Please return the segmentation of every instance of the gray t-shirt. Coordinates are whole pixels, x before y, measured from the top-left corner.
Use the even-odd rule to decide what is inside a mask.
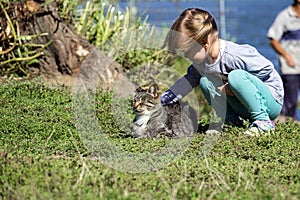
[[[204,62],[200,64],[193,64],[188,68],[187,72],[183,77],[176,81],[170,89],[175,95],[179,97],[183,97],[192,91],[194,87],[198,86],[201,77],[206,75],[211,74],[218,76],[226,81],[227,76],[231,71],[236,69],[240,69],[244,70],[257,77],[265,83],[278,103],[283,104],[283,97],[284,93],[282,81],[280,76],[274,67],[271,61],[270,61],[263,56],[253,47],[249,45],[241,45],[228,41],[222,40],[220,39],[221,46],[219,55],[215,63],[209,65]]]
[[[280,42],[281,46],[291,55],[294,60],[296,64],[295,68],[288,66],[284,57],[280,55],[278,56],[281,70],[282,74],[300,74],[300,19],[293,10],[291,5],[280,12],[278,14],[275,19],[273,23],[270,27],[268,31],[267,36]]]

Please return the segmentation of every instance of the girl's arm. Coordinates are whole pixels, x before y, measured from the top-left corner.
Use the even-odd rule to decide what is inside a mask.
[[[178,101],[185,96],[191,92],[195,87],[199,85],[199,83],[201,76],[197,69],[192,65],[188,68],[186,75],[176,81],[161,97],[161,103],[164,104],[169,104],[174,103]]]

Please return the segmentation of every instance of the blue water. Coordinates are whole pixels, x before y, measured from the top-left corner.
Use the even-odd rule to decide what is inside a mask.
[[[238,43],[242,44],[246,43],[255,46],[260,53],[273,62],[274,66],[278,69],[278,65],[277,56],[273,49],[270,47],[268,38],[266,36],[268,28],[272,23],[277,13],[292,3],[292,0],[277,0],[273,1],[269,0],[225,0],[226,37]],[[191,7],[197,7],[205,9],[212,13],[216,19],[220,28],[219,0],[208,0],[186,1],[175,0],[171,1],[149,1],[145,0],[143,1],[136,1],[134,4],[137,8],[139,15],[148,16],[147,22],[158,27],[169,27],[184,9]],[[119,5],[122,10],[129,5],[128,1],[122,1]],[[297,117],[300,121],[300,109],[297,114]]]

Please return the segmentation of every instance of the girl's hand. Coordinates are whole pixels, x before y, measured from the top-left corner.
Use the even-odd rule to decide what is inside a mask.
[[[180,98],[180,97],[175,95],[172,91],[168,90],[162,94],[160,100],[161,100],[161,104],[164,105],[172,104],[178,102]]]
[[[293,68],[296,66],[296,62],[295,64],[294,60],[290,54],[287,54],[285,57],[285,59],[288,65]]]
[[[230,88],[228,83],[227,83],[219,87],[218,88],[219,92],[220,92],[227,95],[228,96],[234,96],[234,95]]]

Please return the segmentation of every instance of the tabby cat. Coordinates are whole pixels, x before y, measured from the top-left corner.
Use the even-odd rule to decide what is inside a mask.
[[[160,102],[160,98],[157,84],[153,84],[148,87],[140,87],[136,89],[134,99],[133,97],[132,106],[135,113],[135,117],[133,126],[133,130],[137,138],[142,138],[149,137],[153,138],[166,136],[169,137],[182,137],[186,136],[191,135],[197,131],[197,119],[195,110],[190,106],[186,103],[179,102],[177,103],[163,106]]]

